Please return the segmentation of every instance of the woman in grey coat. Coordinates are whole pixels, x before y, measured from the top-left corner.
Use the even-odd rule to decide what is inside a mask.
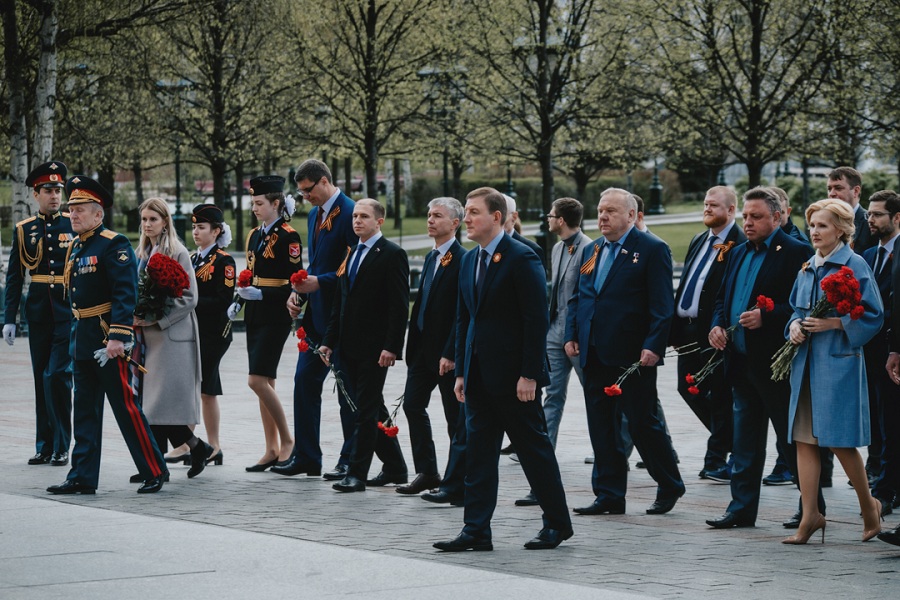
[[[196,279],[188,251],[175,234],[173,222],[166,203],[159,198],[150,198],[140,206],[141,233],[137,251],[141,274],[145,269],[150,257],[159,252],[178,261],[189,278],[190,285],[158,321],[150,321],[136,314],[134,321],[135,330],[140,326],[145,350],[144,364],[147,370],[141,386],[142,407],[161,450],[165,451],[167,439],[175,448],[185,443],[191,448],[191,466],[187,477],[193,478],[205,469],[206,461],[214,450],[207,443],[195,436],[190,426],[198,424],[200,415],[200,359],[198,326],[194,310],[198,302]]]

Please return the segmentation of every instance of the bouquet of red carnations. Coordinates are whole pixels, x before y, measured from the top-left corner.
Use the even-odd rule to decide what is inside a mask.
[[[138,298],[134,313],[136,317],[148,321],[158,321],[169,312],[176,298],[182,298],[184,290],[189,289],[190,281],[187,273],[178,261],[163,254],[156,253],[150,258],[145,269],[140,276],[138,284]]]
[[[809,314],[809,318],[823,318],[833,312],[840,316],[849,315],[852,320],[858,320],[865,312],[865,308],[860,304],[861,300],[860,285],[851,268],[844,266],[839,271],[827,276],[821,281],[820,286],[825,295],[818,300]],[[792,362],[799,350],[799,345],[794,345],[789,339],[773,357],[772,368],[772,380],[780,381],[786,378],[790,374]],[[812,334],[805,332],[806,337]]]

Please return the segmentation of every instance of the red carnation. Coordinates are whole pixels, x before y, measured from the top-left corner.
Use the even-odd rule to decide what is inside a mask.
[[[692,395],[699,395],[700,391],[698,387],[694,386],[690,386],[687,391]]]
[[[853,310],[853,306],[849,300],[840,300],[835,307],[836,312],[840,315],[847,315]]]
[[[251,271],[247,269],[243,269],[240,273],[238,277],[238,287],[243,288],[250,286],[252,281],[253,275]]]
[[[849,314],[852,320],[857,320],[863,316],[865,312],[865,308],[861,305],[858,305],[852,309]]]
[[[758,295],[756,307],[765,312],[770,312],[774,310],[774,301],[770,298],[763,295]]]
[[[306,333],[304,328],[301,325],[296,331],[296,337],[301,340],[302,340],[306,337]]]
[[[697,383],[696,382],[694,377],[692,374],[688,373],[685,377],[685,379],[686,383],[691,384]]]
[[[291,275],[290,280],[291,285],[295,286],[299,285],[308,278],[308,274],[306,270],[300,270]]]
[[[604,393],[609,396],[617,396],[622,394],[622,388],[617,384],[613,384],[612,386],[604,387]]]
[[[307,341],[305,340],[301,340],[298,344],[298,348],[299,352],[304,353],[308,351],[309,349],[309,345]]]

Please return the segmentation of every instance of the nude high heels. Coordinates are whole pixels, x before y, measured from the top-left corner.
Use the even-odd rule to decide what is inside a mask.
[[[873,498],[875,504],[876,512],[875,527],[871,529],[864,529],[862,540],[862,542],[866,542],[876,537],[881,530],[880,522],[884,520],[882,513],[883,506],[880,500]]]
[[[822,534],[821,539],[821,543],[824,543],[825,531],[827,522],[824,516],[819,514],[815,523],[814,526],[807,531],[802,531],[802,526],[798,529],[798,533],[793,536],[782,540],[782,544],[797,545],[805,545],[811,537],[816,531],[821,530]]]

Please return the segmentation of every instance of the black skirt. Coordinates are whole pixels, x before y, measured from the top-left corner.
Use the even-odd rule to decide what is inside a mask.
[[[223,394],[221,383],[219,368],[221,360],[230,346],[230,340],[223,339],[212,342],[201,339],[200,349],[201,367],[201,394],[216,396]]]
[[[266,323],[247,326],[247,346],[249,361],[249,374],[275,379],[277,374],[277,370],[285,342],[290,334],[291,329],[290,322],[270,324]]]

